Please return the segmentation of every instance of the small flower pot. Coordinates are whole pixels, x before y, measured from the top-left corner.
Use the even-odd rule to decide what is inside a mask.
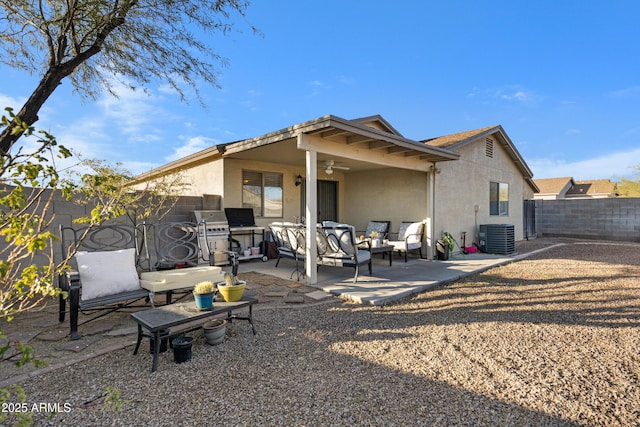
[[[204,335],[206,340],[208,344],[213,345],[217,345],[223,343],[225,337],[227,320],[222,319],[215,319],[208,322],[203,325]]]
[[[214,293],[201,294],[194,293],[194,299],[196,306],[197,310],[207,310],[212,308],[213,304]]]

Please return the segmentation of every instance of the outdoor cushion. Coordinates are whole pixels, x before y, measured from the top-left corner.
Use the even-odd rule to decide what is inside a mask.
[[[224,275],[221,268],[217,266],[195,266],[197,267],[181,268],[177,269],[147,272],[143,272],[140,276],[140,286],[152,292],[160,292],[193,287],[198,283],[204,281],[219,282],[224,280]]]
[[[349,224],[338,223],[333,221],[323,221],[322,225],[326,227],[348,227],[351,232],[347,232],[344,230],[337,230],[325,229],[327,237],[334,236],[333,238],[328,238],[327,240],[334,251],[338,251],[342,250],[351,255],[354,253],[354,248],[353,243],[355,243],[355,227]],[[339,238],[340,243],[336,242]]]
[[[372,232],[375,231],[379,233],[379,238],[385,238],[388,232],[389,223],[385,221],[370,221],[367,226],[365,233],[365,237],[370,237]]]
[[[354,266],[355,262],[353,257],[342,253],[327,253],[322,255],[319,261],[322,265],[337,266]],[[358,263],[361,264],[366,263],[370,260],[371,256],[370,251],[364,250],[358,250],[357,255]]]
[[[81,300],[88,300],[96,298],[140,289],[138,274],[135,265],[135,248],[110,251],[96,251],[92,252],[78,251],[75,256],[82,285]]]
[[[409,248],[415,248],[421,245],[422,228],[423,224],[422,222],[402,222],[399,228],[398,236],[398,240],[393,242],[402,241],[403,245],[406,238]]]

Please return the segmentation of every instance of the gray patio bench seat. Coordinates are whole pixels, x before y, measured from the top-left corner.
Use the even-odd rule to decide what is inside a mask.
[[[332,222],[325,222],[322,224],[318,224],[316,228],[317,258],[317,266],[348,267],[355,268],[354,283],[357,282],[360,266],[364,264],[368,265],[369,274],[372,274],[372,265],[370,247],[370,241],[356,242],[355,229],[351,225]],[[306,230],[303,224],[280,222],[275,222],[269,225],[277,245],[279,254],[276,266],[277,268],[280,258],[288,258],[296,260],[296,269],[294,273],[299,271],[299,261],[305,260],[306,248]]]
[[[355,228],[351,225],[325,221],[322,225],[317,227],[316,239],[318,250],[318,257],[317,262],[318,266],[351,267],[355,269],[355,273],[353,283],[357,283],[360,265],[367,264],[369,275],[372,275],[372,262],[370,250],[359,247],[355,235]],[[371,245],[368,241],[364,244]]]

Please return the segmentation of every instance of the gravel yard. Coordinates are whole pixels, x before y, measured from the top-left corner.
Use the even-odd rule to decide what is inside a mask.
[[[171,352],[162,353],[158,372],[150,374],[151,358],[147,351],[134,357],[129,347],[71,367],[60,369],[22,384],[29,402],[64,403],[69,411],[55,415],[34,413],[36,425],[247,425],[284,425],[288,426],[353,425],[389,426],[428,425],[521,426],[525,425],[582,426],[621,426],[640,425],[640,244],[569,243],[388,306],[378,307],[334,303],[302,308],[256,310],[255,319],[259,334],[254,337],[245,322],[235,322],[228,329],[224,345],[208,346],[201,333],[194,333],[193,361],[174,365]],[[111,400],[100,396],[109,389]]]

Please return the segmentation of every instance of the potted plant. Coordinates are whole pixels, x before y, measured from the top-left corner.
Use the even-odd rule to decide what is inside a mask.
[[[371,245],[372,247],[376,247],[379,245],[380,241],[380,236],[379,232],[375,231],[372,231],[369,236],[371,240]]]
[[[196,284],[193,291],[195,303],[198,310],[205,310],[209,309],[213,306],[214,290],[214,286],[212,282],[208,281],[204,281]]]
[[[439,260],[448,260],[449,254],[453,251],[454,247],[457,243],[453,237],[450,233],[445,231],[442,234],[441,238],[436,242],[436,246],[437,254]]]
[[[237,276],[225,273],[225,281],[216,284],[218,291],[223,298],[227,302],[239,301],[242,297],[246,286],[246,281],[239,280]]]

